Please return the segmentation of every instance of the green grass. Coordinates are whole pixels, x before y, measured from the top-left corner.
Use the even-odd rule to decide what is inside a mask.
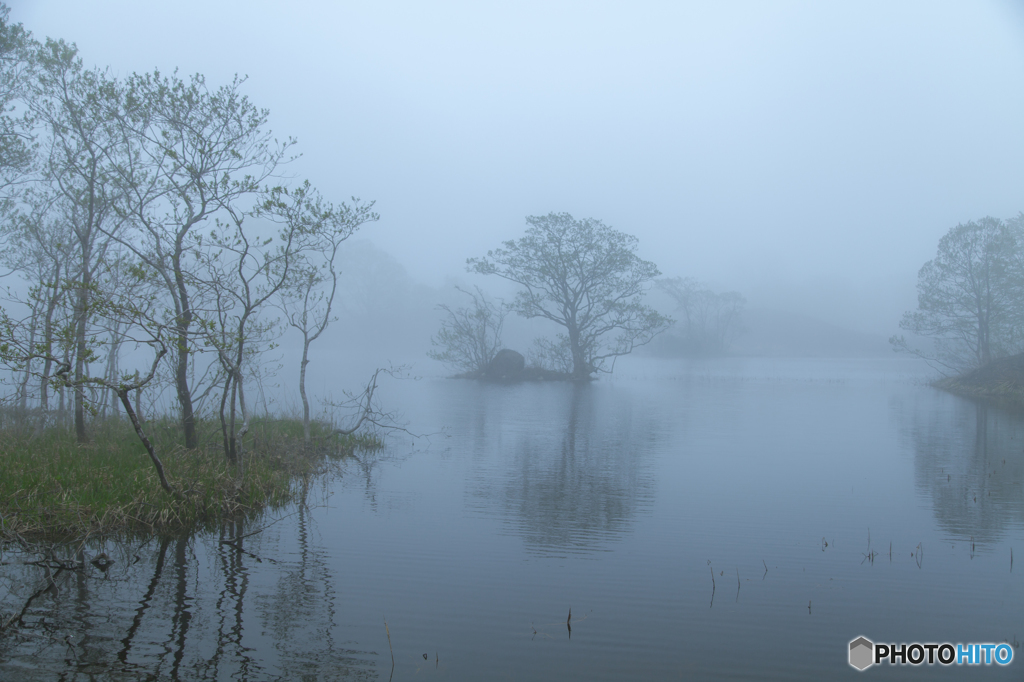
[[[199,430],[208,442],[196,450],[184,450],[181,426],[169,420],[153,420],[144,424],[173,487],[182,494],[177,500],[161,488],[151,461],[127,421],[110,420],[92,423],[89,444],[78,444],[70,430],[52,428],[35,437],[29,428],[10,428],[0,431],[0,537],[64,539],[113,534],[185,531],[240,514],[253,514],[288,503],[295,498],[299,481],[328,470],[330,463],[351,454],[355,447],[377,447],[379,442],[369,437],[337,437],[326,424],[313,424],[313,447],[304,449],[302,422],[294,419],[252,419],[245,441],[246,451],[241,478],[224,456],[218,423],[200,423]]]

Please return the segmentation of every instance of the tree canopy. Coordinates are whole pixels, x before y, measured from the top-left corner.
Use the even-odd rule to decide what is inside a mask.
[[[660,274],[656,265],[637,256],[637,237],[610,228],[598,219],[575,220],[569,213],[551,213],[545,216],[527,216],[528,228],[524,237],[503,243],[503,248],[488,252],[486,257],[467,260],[468,271],[486,275],[496,275],[522,286],[512,304],[513,310],[527,318],[545,318],[565,328],[573,364],[573,376],[582,380],[599,371],[610,371],[616,357],[627,354],[650,341],[670,324],[670,320],[642,302],[652,280]]]
[[[303,383],[309,345],[329,324],[337,286],[338,246],[365,222],[378,219],[371,203],[331,204],[307,183],[294,183],[280,171],[293,157],[294,139],[275,137],[268,127],[269,113],[248,101],[241,77],[221,86],[208,86],[201,73],[183,79],[176,71],[116,76],[107,69],[87,68],[73,43],[51,39],[39,43],[19,25],[9,23],[9,9],[0,2],[0,242],[5,245],[0,261],[19,282],[5,291],[11,309],[0,308],[0,360],[17,378],[17,401],[26,414],[38,395],[38,425],[67,422],[66,397],[73,398],[76,435],[84,443],[88,418],[135,394],[133,422],[143,423],[140,393],[149,384],[154,414],[163,387],[174,386],[186,448],[199,447],[196,419],[211,416],[218,389],[226,456],[234,462],[248,423],[244,381],[263,376],[259,358],[283,331],[276,309],[303,335],[304,348],[300,376],[307,439],[309,411]],[[148,345],[156,359],[133,374],[122,357]],[[57,395],[57,411],[50,412],[50,391]],[[244,425],[235,430],[236,408]]]
[[[985,365],[997,358],[1020,352],[1022,348],[1024,285],[1024,214],[1008,221],[987,217],[955,226],[939,240],[936,257],[923,265],[918,274],[918,309],[905,314],[900,324],[901,328],[914,334],[934,338],[936,351],[930,354],[911,348],[903,336],[894,336],[890,341],[896,350],[904,350],[925,357],[955,371]]]

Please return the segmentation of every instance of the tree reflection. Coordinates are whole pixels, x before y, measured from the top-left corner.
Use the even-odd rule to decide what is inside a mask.
[[[515,428],[510,453],[503,447],[498,457],[508,468],[500,478],[500,489],[492,492],[483,476],[476,478],[480,487],[476,494],[486,498],[495,492],[507,521],[532,549],[543,552],[588,552],[602,549],[610,539],[627,531],[638,511],[649,506],[653,500],[654,478],[645,466],[644,458],[654,429],[645,416],[634,414],[628,402],[618,402],[616,392],[584,383],[572,385],[560,404],[546,405],[544,421],[532,420]]]
[[[1024,496],[1020,493],[1024,480],[1024,419],[1000,409],[957,398],[952,414],[946,410],[936,410],[933,405],[916,410],[911,414],[910,430],[915,451],[915,477],[918,490],[930,494],[937,523],[952,537],[964,541],[973,538],[976,543],[993,542],[1003,537],[1009,527],[1024,523]]]
[[[16,674],[21,680],[78,679],[302,679],[310,675],[365,679],[377,677],[372,654],[345,649],[335,644],[336,590],[327,560],[310,536],[307,509],[302,505],[294,515],[272,537],[263,537],[266,531],[238,520],[225,524],[218,532],[194,536],[164,537],[136,548],[105,543],[90,548],[93,554],[103,551],[119,558],[108,572],[90,565],[87,554],[74,548],[46,548],[46,557],[54,556],[69,567],[55,571],[30,552],[14,556],[6,548],[0,578],[27,587],[0,594],[0,613],[24,611],[22,622],[0,635],[0,680]]]

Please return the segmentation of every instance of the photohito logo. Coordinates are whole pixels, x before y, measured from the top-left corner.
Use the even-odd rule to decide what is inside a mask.
[[[1013,648],[1007,643],[986,643],[964,644],[941,643],[877,644],[862,636],[849,642],[849,664],[858,670],[862,671],[871,666],[886,661],[891,665],[902,664],[919,665],[925,663],[932,665],[936,663],[943,665],[1007,665],[1013,660]]]

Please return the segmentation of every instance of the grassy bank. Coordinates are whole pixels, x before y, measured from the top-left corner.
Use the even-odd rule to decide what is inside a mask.
[[[0,432],[0,537],[63,539],[122,533],[180,532],[238,514],[251,514],[292,501],[301,479],[327,470],[331,462],[351,454],[356,447],[373,447],[379,443],[370,437],[336,437],[324,424],[313,424],[313,448],[303,448],[302,421],[282,419],[253,419],[247,441],[242,476],[227,462],[219,441],[219,424],[202,423],[200,432],[212,435],[208,446],[186,452],[179,425],[169,420],[155,420],[145,425],[172,485],[182,496],[177,500],[162,489],[145,450],[127,421],[111,420],[93,425],[90,444],[78,444],[72,431],[54,427],[37,436],[29,429],[8,428]]]
[[[996,360],[985,366],[955,377],[948,377],[935,382],[936,387],[964,397],[986,401],[1010,410],[1024,412],[1024,353]]]

